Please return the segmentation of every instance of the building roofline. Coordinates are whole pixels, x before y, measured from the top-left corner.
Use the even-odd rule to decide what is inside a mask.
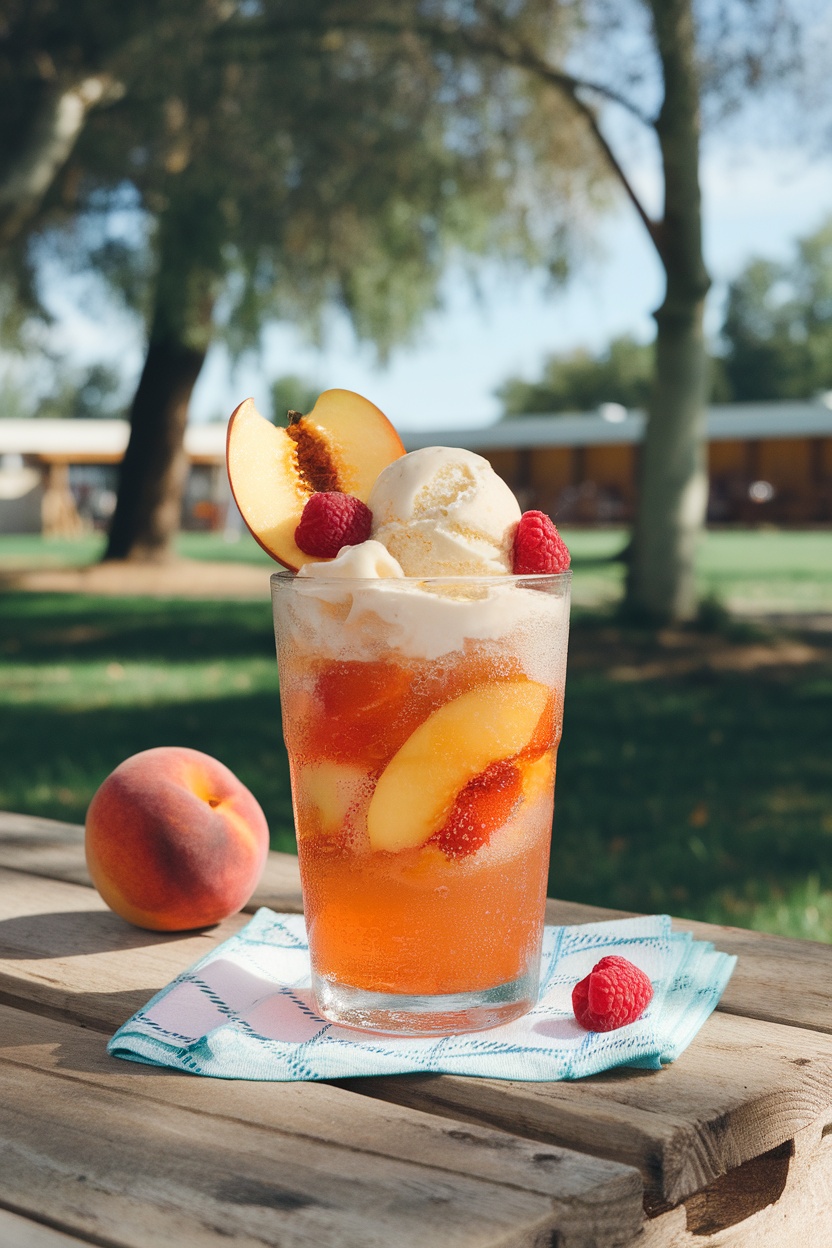
[[[614,409],[618,418],[613,421],[599,413],[528,416],[508,419],[487,427],[401,432],[402,440],[408,450],[434,445],[462,446],[472,450],[488,449],[631,444],[641,442],[644,433],[645,413],[637,410]],[[714,405],[709,407],[707,417],[707,439],[713,441],[773,437],[832,437],[832,408],[820,402],[793,402],[791,403]]]
[[[528,416],[508,419],[484,427],[401,431],[402,439],[407,450],[436,445],[458,446],[477,451],[521,448],[633,444],[641,441],[644,430],[644,412],[608,406],[607,416],[600,413]],[[125,451],[129,432],[127,420],[24,419],[0,419],[0,454],[18,454],[57,460],[119,461]],[[819,401],[714,405],[707,410],[707,436],[709,441],[832,436],[832,405]],[[226,422],[189,423],[185,438],[185,450],[194,460],[220,462],[225,456]]]

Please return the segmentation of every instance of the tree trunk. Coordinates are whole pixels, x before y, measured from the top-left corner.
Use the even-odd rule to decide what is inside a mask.
[[[68,158],[83,128],[90,111],[103,102],[117,97],[123,88],[108,73],[89,75],[68,85],[44,87],[43,100],[31,123],[26,141],[0,177],[0,246],[6,246],[15,241],[35,214],[58,173]]]
[[[699,181],[699,93],[694,24],[690,0],[650,0],[666,91],[657,124],[665,182],[665,208],[657,240],[667,279],[665,300],[657,312],[656,369],[642,456],[639,501],[627,587],[627,606],[633,613],[656,620],[685,621],[696,615],[695,551],[704,523],[707,499],[706,439],[707,358],[703,329],[704,302],[710,283],[702,255],[701,196]]]
[[[120,471],[117,503],[110,529],[105,559],[129,559],[139,562],[162,562],[170,557],[173,540],[180,526],[182,500],[188,469],[184,440],[190,398],[207,351],[189,348],[176,340],[151,339],[131,411],[131,434]]]
[[[127,559],[139,562],[162,562],[171,557],[173,540],[180,527],[182,499],[188,470],[184,441],[190,398],[210,345],[217,268],[207,263],[204,250],[194,246],[194,235],[199,229],[199,206],[188,200],[167,209],[160,223],[159,268],[147,356],[132,406],[130,438],[120,470],[117,504],[111,524],[104,560]]]

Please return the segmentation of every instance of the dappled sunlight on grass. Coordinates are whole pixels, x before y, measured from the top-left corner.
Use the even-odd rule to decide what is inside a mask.
[[[277,674],[274,659],[239,660],[222,663],[168,660],[164,664],[108,662],[104,663],[82,662],[69,666],[15,664],[12,670],[4,674],[3,700],[10,706],[50,706],[79,711],[94,707],[161,706],[186,700],[192,701],[211,700],[239,692],[271,691],[277,699]]]
[[[812,873],[803,881],[784,887],[774,884],[765,889],[749,885],[742,896],[729,891],[719,896],[702,917],[717,922],[725,922],[765,932],[828,943],[832,940],[832,888],[822,889],[818,874]]]
[[[703,535],[698,561],[698,579],[701,595],[745,612],[766,611],[832,611],[832,539],[828,531],[759,530],[712,530]],[[617,558],[629,542],[625,529],[571,529],[567,527],[562,531],[573,556],[575,603],[594,609],[615,603],[621,598],[626,568]],[[103,536],[93,534],[74,540],[43,539],[35,535],[0,536],[0,568],[74,565],[91,563],[103,552]],[[177,552],[186,559],[224,563],[244,563],[267,569],[277,566],[245,531],[231,542],[220,533],[183,533],[177,538]]]
[[[772,901],[786,887],[798,889],[813,871],[832,889],[832,761],[828,748],[829,698],[818,694],[813,665],[785,675],[781,669],[723,675],[701,670],[681,677],[619,683],[581,669],[570,676],[559,767],[550,892],[627,909],[660,909],[691,917],[707,916],[734,923],[751,922],[753,907],[745,901],[749,881],[755,881],[757,902]]]
[[[274,688],[269,694],[240,692],[222,696],[172,699],[161,703],[134,703],[127,714],[120,705],[18,706],[4,717],[0,735],[0,808],[82,822],[92,793],[115,766],[133,753],[160,745],[185,745],[220,758],[254,793],[268,815],[273,847],[290,850],[294,848],[287,762],[281,739],[278,697]]]

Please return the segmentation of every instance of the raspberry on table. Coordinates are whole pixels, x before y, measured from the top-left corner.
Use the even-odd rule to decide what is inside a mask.
[[[570,554],[556,527],[548,515],[540,511],[530,510],[522,514],[515,533],[513,547],[513,574],[518,575],[529,575],[541,573],[554,574],[566,571],[570,565]]]
[[[320,491],[312,494],[305,505],[294,535],[295,543],[303,553],[315,558],[334,558],[344,546],[357,545],[371,537],[372,513],[363,501],[348,494],[331,491]]]
[[[606,1032],[628,1025],[639,1018],[653,997],[652,983],[646,973],[623,957],[612,955],[600,959],[588,976],[576,984],[572,993],[572,1007],[577,1020],[587,1031]]]

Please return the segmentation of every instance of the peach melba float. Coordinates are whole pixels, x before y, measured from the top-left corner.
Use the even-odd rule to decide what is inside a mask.
[[[228,768],[209,755],[185,747],[157,747],[129,757],[106,778],[92,799],[86,818],[86,858],[91,877],[102,898],[118,914],[139,927],[155,930],[180,931],[216,924],[245,905],[257,885],[268,852],[269,834],[265,817],[256,799]]]
[[[552,820],[555,757],[561,730],[569,603],[568,553],[548,515],[526,512],[486,459],[461,448],[425,447],[407,454],[390,421],[371,403],[347,390],[322,393],[307,416],[291,411],[286,429],[264,420],[248,399],[230,417],[227,448],[228,475],[239,510],[254,537],[286,570],[271,577],[285,737],[289,759],[313,986],[319,1012],[331,1020],[363,1028],[429,1035],[495,1026],[521,1014],[536,1000]]]

